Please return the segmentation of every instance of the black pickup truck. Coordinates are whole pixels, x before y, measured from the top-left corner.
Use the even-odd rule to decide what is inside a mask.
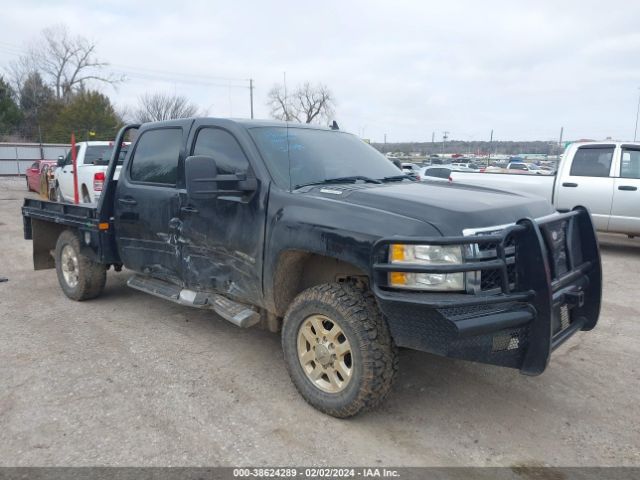
[[[25,239],[32,239],[35,269],[56,268],[60,287],[69,298],[79,301],[97,297],[104,288],[108,268],[131,270],[128,286],[188,306],[211,310],[240,327],[259,325],[281,334],[286,367],[297,389],[311,405],[332,416],[347,417],[378,405],[390,389],[397,367],[398,346],[455,358],[515,368],[528,375],[542,374],[553,351],[578,330],[592,330],[598,321],[601,298],[601,263],[592,221],[585,208],[559,214],[543,199],[474,186],[413,181],[367,143],[338,129],[274,122],[203,118],[126,126],[119,132],[99,205],[72,205],[25,198],[23,210]],[[115,160],[133,129],[137,131],[118,176]]]

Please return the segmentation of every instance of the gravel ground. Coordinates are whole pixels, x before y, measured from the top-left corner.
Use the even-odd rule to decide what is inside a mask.
[[[392,394],[380,409],[346,421],[329,418],[309,407],[292,387],[284,367],[278,336],[258,329],[241,330],[210,313],[182,307],[126,288],[127,272],[109,274],[105,293],[96,300],[80,303],[66,299],[59,288],[54,270],[32,271],[31,242],[22,240],[21,202],[25,194],[24,179],[0,178],[0,275],[10,279],[0,285],[0,465],[219,466],[254,465],[539,466],[640,465],[640,422],[638,411],[640,384],[640,298],[636,291],[640,274],[640,240],[606,235],[601,238],[605,277],[604,305],[599,325],[592,333],[579,333],[557,351],[544,375],[530,378],[508,369],[446,359],[419,352],[401,351],[401,372]]]

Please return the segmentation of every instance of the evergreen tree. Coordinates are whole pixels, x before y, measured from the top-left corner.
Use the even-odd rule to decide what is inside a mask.
[[[17,134],[17,130],[22,120],[22,114],[15,100],[15,96],[13,90],[1,75],[0,78],[0,138],[6,137]]]
[[[26,78],[22,86],[20,93],[20,106],[23,116],[22,130],[24,137],[32,141],[40,141],[40,136],[45,137],[47,133],[52,127],[58,112],[61,107],[61,103],[56,100],[52,89],[45,84],[41,76],[38,72],[32,72]]]
[[[60,142],[68,143],[72,132],[75,133],[77,141],[92,140],[113,140],[123,122],[117,115],[108,97],[96,91],[81,91],[72,96],[68,103],[62,107],[50,131],[46,136],[47,142]]]

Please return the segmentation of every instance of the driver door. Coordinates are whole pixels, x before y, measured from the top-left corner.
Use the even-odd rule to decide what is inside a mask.
[[[256,190],[244,193],[229,193],[233,188],[232,182],[219,181],[216,187],[221,191],[210,198],[188,198],[185,194],[180,211],[183,269],[183,278],[187,286],[195,290],[215,291],[248,303],[259,304],[261,299],[262,255],[264,240],[264,224],[266,216],[265,197],[266,191],[259,182]],[[212,157],[216,161],[217,172],[210,172],[211,176],[242,174],[252,178],[254,174],[246,152],[250,146],[241,143],[239,136],[242,132],[232,132],[232,125],[216,124],[210,120],[204,120],[196,123],[190,135],[190,156],[201,155]]]

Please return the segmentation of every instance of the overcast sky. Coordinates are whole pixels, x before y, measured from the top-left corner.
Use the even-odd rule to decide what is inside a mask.
[[[388,0],[384,2],[314,1],[123,1],[41,2],[24,0],[3,2],[0,18],[0,70],[45,27],[64,22],[76,33],[97,41],[99,57],[129,78],[116,89],[102,87],[118,107],[135,104],[141,92],[167,91],[185,95],[215,116],[249,117],[248,77],[255,79],[255,117],[267,117],[266,93],[286,73],[288,89],[305,80],[327,84],[337,99],[336,118],[341,128],[380,142],[386,132],[388,141],[430,141],[433,131],[438,141],[446,130],[454,140],[488,140],[492,128],[496,139],[557,139],[561,125],[565,127],[565,139],[606,138],[629,139],[633,138],[640,81],[640,1],[620,1],[438,2]]]

